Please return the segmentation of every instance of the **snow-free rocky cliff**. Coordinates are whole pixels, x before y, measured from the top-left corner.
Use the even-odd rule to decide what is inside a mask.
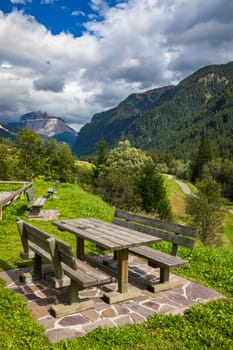
[[[21,127],[27,128],[32,130],[41,135],[47,136],[48,137],[52,137],[59,134],[66,133],[70,133],[74,135],[75,136],[77,136],[77,132],[66,124],[65,123],[63,119],[53,116],[49,116],[46,112],[42,112],[38,111],[40,112],[34,112],[28,113],[24,115],[20,118],[20,121]]]

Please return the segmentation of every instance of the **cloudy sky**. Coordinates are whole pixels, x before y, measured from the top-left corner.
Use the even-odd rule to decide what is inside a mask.
[[[66,122],[77,130],[91,119],[93,114],[113,107],[133,92],[140,92],[157,87],[176,83],[199,68],[209,64],[222,64],[233,60],[233,0],[52,0],[0,0],[0,123],[18,120],[20,116],[27,112],[40,110],[64,118]]]

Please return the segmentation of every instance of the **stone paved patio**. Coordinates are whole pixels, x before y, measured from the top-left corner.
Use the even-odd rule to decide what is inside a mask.
[[[94,300],[95,304],[95,308],[71,315],[55,319],[50,315],[49,310],[50,306],[54,303],[65,302],[66,298],[66,288],[59,290],[52,289],[48,281],[42,281],[25,285],[19,281],[19,274],[23,271],[28,271],[29,269],[12,270],[1,272],[0,276],[6,280],[7,287],[22,295],[23,298],[27,300],[28,306],[32,313],[44,327],[47,334],[51,342],[55,343],[61,340],[73,338],[84,335],[98,327],[114,327],[126,324],[146,321],[147,318],[161,312],[168,314],[183,314],[189,307],[199,303],[205,303],[211,300],[221,298],[224,296],[214,290],[177,276],[172,275],[171,277],[179,278],[182,283],[181,287],[166,291],[154,294],[145,289],[148,279],[158,280],[158,270],[150,267],[144,262],[134,257],[130,257],[130,277],[129,282],[141,289],[141,295],[131,300],[111,305],[104,302],[102,298],[104,292],[116,290],[117,285],[115,282],[98,288],[92,288],[86,289],[80,293],[81,297],[88,297]],[[47,270],[50,267],[46,266]]]

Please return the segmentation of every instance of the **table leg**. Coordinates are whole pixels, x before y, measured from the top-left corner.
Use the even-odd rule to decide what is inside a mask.
[[[81,259],[82,260],[84,256],[84,239],[79,237],[77,237],[76,246],[76,252],[77,258]]]
[[[124,249],[117,251],[118,265],[118,290],[116,291],[105,293],[103,297],[105,301],[111,304],[124,301],[127,300],[140,296],[141,292],[140,289],[137,288],[133,286],[128,287],[128,249]]]
[[[118,292],[122,293],[126,293],[128,290],[128,249],[123,249],[117,252],[118,259],[118,269],[119,267],[118,274]]]

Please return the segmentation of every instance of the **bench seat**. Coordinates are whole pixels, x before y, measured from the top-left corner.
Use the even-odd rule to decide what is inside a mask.
[[[147,259],[151,264],[149,265],[155,264],[157,268],[158,267],[164,267],[175,268],[187,265],[189,261],[181,259],[180,257],[174,256],[171,255],[157,250],[147,246],[140,246],[142,247],[137,247],[129,248],[129,251],[134,254]]]
[[[37,208],[41,209],[44,205],[47,199],[46,197],[41,197],[43,196],[39,197],[34,201],[32,202],[31,206],[33,209],[37,209]]]

